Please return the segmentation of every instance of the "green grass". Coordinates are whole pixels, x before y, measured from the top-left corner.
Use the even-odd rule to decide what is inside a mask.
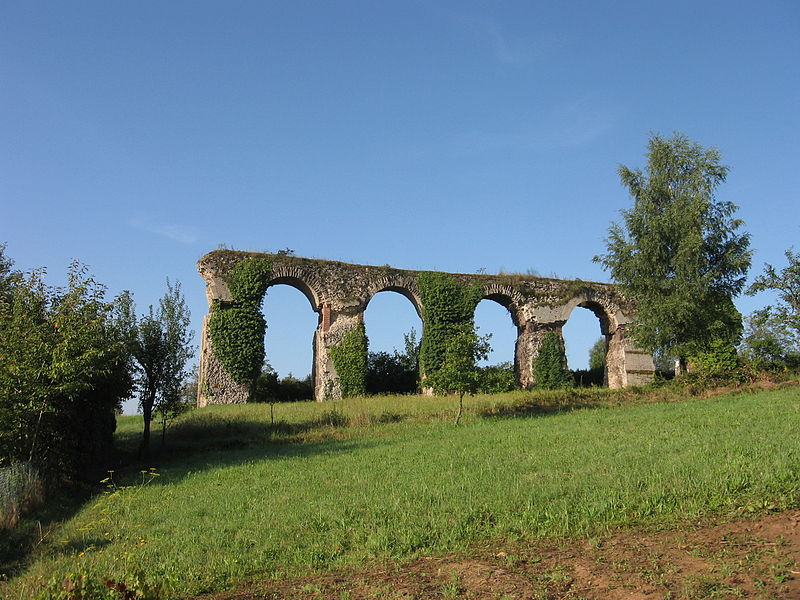
[[[800,397],[797,387],[768,392],[613,407],[620,396],[597,390],[603,408],[560,412],[566,401],[555,397],[533,416],[522,416],[538,396],[522,393],[470,399],[464,425],[451,425],[455,402],[451,399],[413,397],[360,399],[332,405],[307,403],[276,406],[276,425],[271,426],[268,405],[213,407],[192,412],[167,436],[171,455],[159,458],[156,478],[146,473],[126,474],[128,487],[112,488],[51,533],[31,557],[31,565],[0,588],[9,597],[28,598],[50,580],[54,590],[67,574],[87,574],[92,582],[106,576],[149,590],[154,597],[172,598],[233,587],[238,582],[355,564],[383,558],[399,559],[460,549],[475,541],[597,534],[620,525],[675,522],[703,515],[795,506],[800,502]],[[135,417],[120,419],[118,435],[122,446],[133,447],[139,426]]]

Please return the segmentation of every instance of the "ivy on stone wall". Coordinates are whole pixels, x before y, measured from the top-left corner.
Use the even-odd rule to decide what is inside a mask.
[[[339,345],[331,346],[329,350],[332,361],[337,373],[342,398],[366,395],[367,357],[368,342],[363,322],[345,334]]]
[[[215,355],[219,358],[226,370],[237,383],[250,383],[259,375],[264,359],[264,345],[263,340],[266,328],[266,323],[260,309],[270,276],[271,264],[267,258],[251,257],[242,261],[231,270],[228,280],[228,286],[232,299],[228,301],[215,300],[212,305],[208,328]]]
[[[572,375],[568,368],[563,338],[555,332],[549,330],[544,336],[537,356],[534,360],[533,366],[534,384],[538,387],[550,389],[566,388],[574,386]]]
[[[481,288],[476,284],[467,285],[451,274],[439,272],[422,272],[417,276],[424,326],[419,359],[421,376],[432,375],[441,367],[447,347],[453,337],[466,322],[473,327],[474,311],[481,298]]]

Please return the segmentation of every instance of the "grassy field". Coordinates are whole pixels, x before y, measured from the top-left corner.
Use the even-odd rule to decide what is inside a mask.
[[[466,399],[466,414],[461,426],[453,426],[454,399],[407,397],[359,399],[333,404],[276,405],[273,424],[267,405],[212,407],[190,413],[168,433],[166,452],[133,472],[114,473],[105,492],[85,504],[70,520],[54,526],[31,553],[26,567],[0,585],[0,593],[11,598],[28,598],[45,589],[63,589],[65,576],[101,590],[103,576],[142,589],[155,598],[175,598],[234,587],[237,582],[298,574],[385,559],[401,560],[460,549],[473,542],[592,535],[630,524],[668,524],[707,514],[731,514],[800,505],[800,391],[794,387],[772,391],[658,402],[638,400],[636,390],[621,394],[600,390],[571,395],[519,393]],[[118,439],[122,448],[134,448],[141,421],[137,416],[119,420]]]

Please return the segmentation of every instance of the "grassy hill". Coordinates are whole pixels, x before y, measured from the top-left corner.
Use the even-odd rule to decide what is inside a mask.
[[[0,586],[0,593],[11,598],[27,598],[76,585],[121,597],[102,585],[105,577],[146,592],[149,598],[175,598],[231,588],[243,581],[299,575],[315,569],[331,569],[384,559],[399,560],[457,550],[477,542],[595,535],[622,526],[655,523],[670,524],[703,515],[735,513],[800,506],[800,393],[796,386],[773,390],[677,399],[666,392],[596,390],[545,394],[524,392],[466,399],[466,415],[460,427],[451,424],[456,402],[450,398],[382,397],[323,404],[305,403],[275,406],[273,418],[267,405],[216,406],[190,412],[168,432],[165,450],[146,464],[111,475],[105,491],[84,504],[72,518],[44,532],[22,568]],[[134,448],[141,423],[140,417],[121,417],[117,435],[120,448]]]

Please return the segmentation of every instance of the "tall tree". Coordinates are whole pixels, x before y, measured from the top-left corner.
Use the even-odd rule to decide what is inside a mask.
[[[629,330],[640,346],[653,352],[678,356],[684,365],[688,356],[706,349],[717,339],[734,345],[742,332],[741,316],[735,308],[732,299],[742,291],[750,264],[749,235],[740,231],[744,222],[734,217],[737,208],[733,203],[717,199],[714,192],[727,179],[728,167],[723,165],[718,150],[692,142],[685,135],[677,133],[667,139],[655,134],[649,139],[646,171],[619,166],[620,181],[629,190],[634,202],[633,208],[621,211],[623,222],[610,225],[606,254],[595,257],[622,287],[625,294],[637,303],[637,318]]]
[[[193,354],[191,343],[194,333],[189,330],[190,316],[178,282],[173,285],[167,280],[167,293],[160,299],[158,308],[150,306],[148,312],[137,321],[130,298],[128,298],[127,320],[131,323],[130,350],[135,362],[137,390],[144,423],[143,434],[139,450],[141,456],[149,448],[151,425],[154,413],[167,413],[175,402],[179,401],[181,387],[187,375],[186,363]]]

